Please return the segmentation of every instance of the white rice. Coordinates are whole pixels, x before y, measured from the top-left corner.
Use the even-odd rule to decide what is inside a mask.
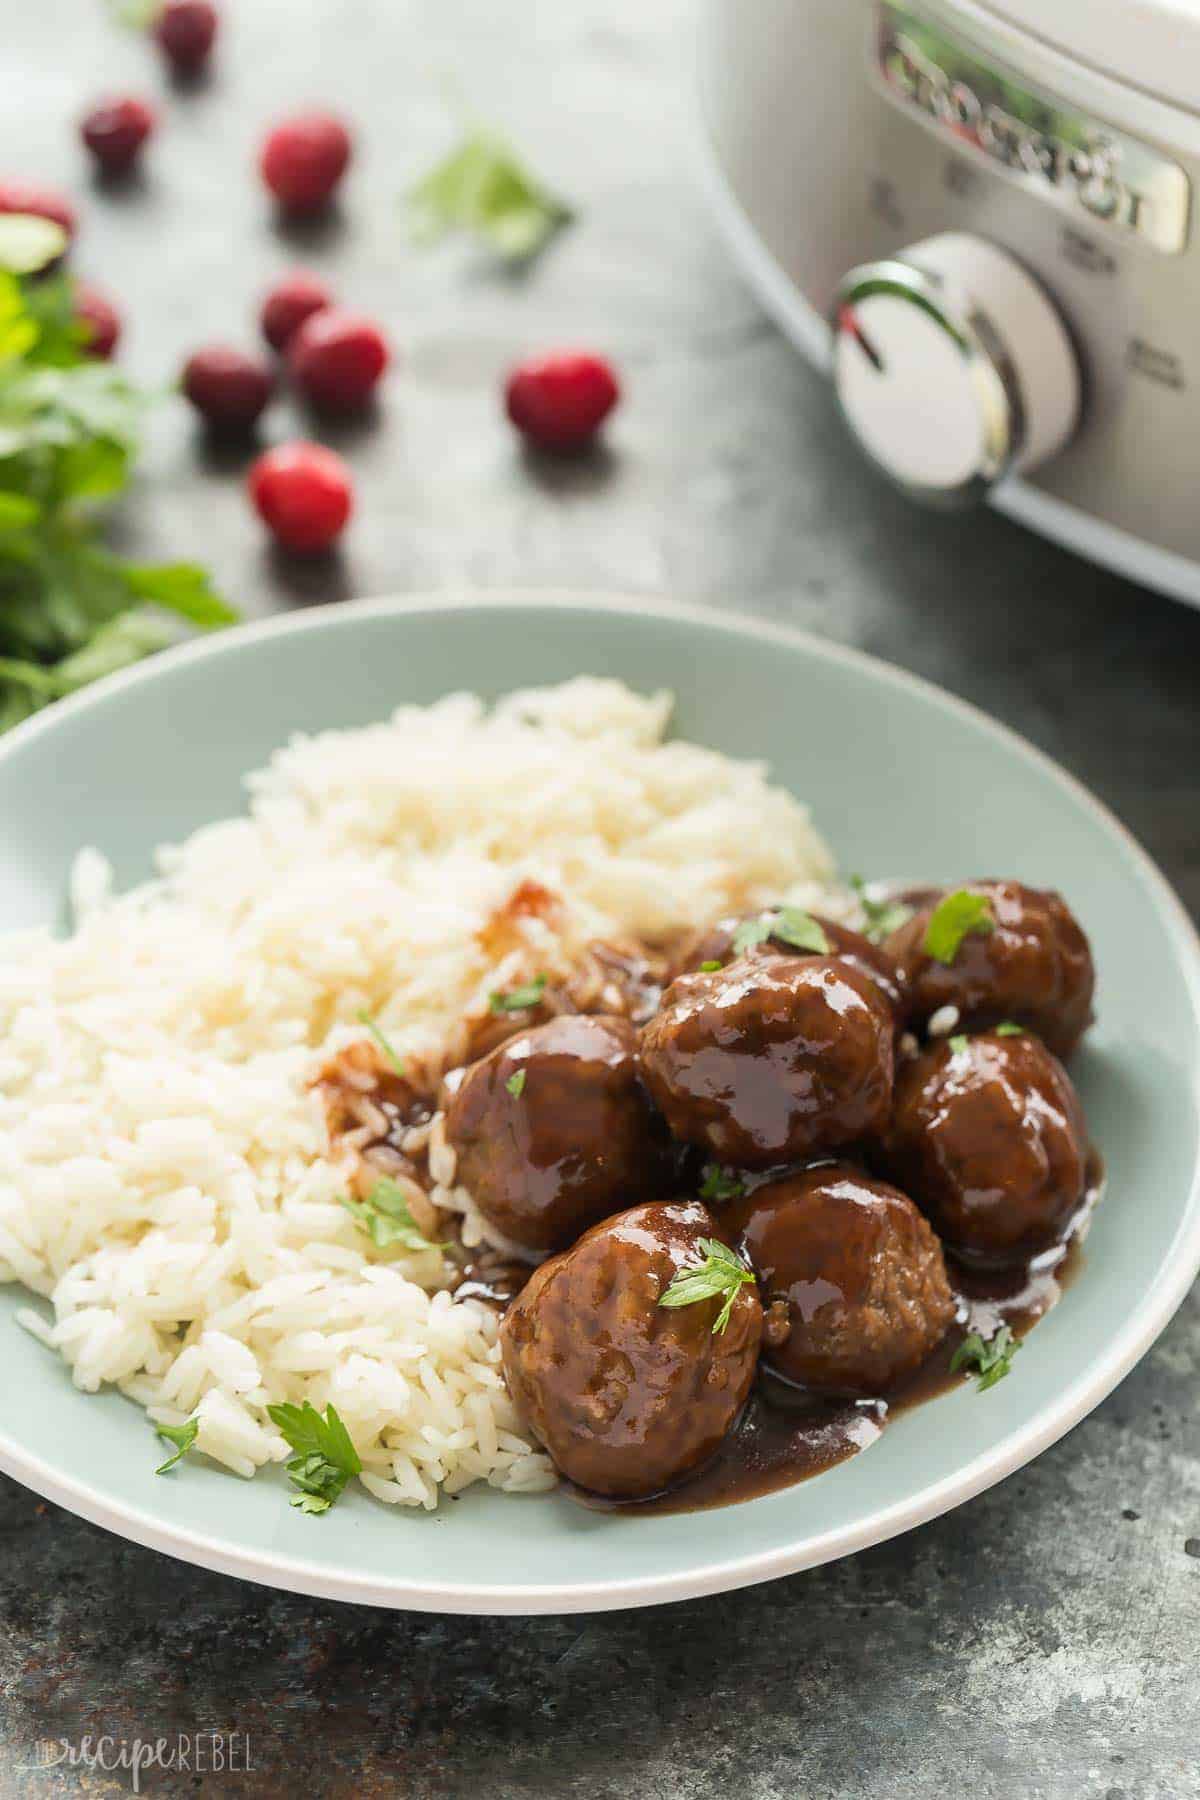
[[[764,770],[682,742],[664,742],[670,696],[641,697],[611,680],[581,679],[553,689],[513,694],[489,713],[475,697],[456,694],[427,709],[403,707],[386,724],[296,739],[249,781],[250,815],[207,827],[159,855],[160,880],[118,897],[102,853],[83,850],[70,883],[78,927],[68,940],[31,932],[0,938],[0,1282],[20,1282],[51,1303],[53,1318],[29,1308],[21,1319],[64,1357],[83,1390],[115,1384],[162,1423],[199,1417],[198,1448],[244,1477],[289,1451],[265,1410],[274,1401],[334,1403],[364,1460],[363,1484],[381,1501],[426,1507],[480,1479],[512,1493],[552,1486],[550,1463],[523,1435],[502,1383],[494,1313],[448,1294],[442,1254],[377,1252],[339,1202],[352,1172],[350,1152],[330,1145],[322,1105],[307,1084],[330,1054],[364,1034],[355,1016],[367,1008],[402,1053],[449,1054],[463,1017],[500,984],[569,965],[589,938],[639,935],[653,940],[771,900],[830,904],[831,860],[800,805],[767,782]],[[440,1199],[463,1213],[466,1236],[481,1229],[435,1121],[429,1148]],[[506,899],[528,878],[562,896],[561,916],[496,921]]]

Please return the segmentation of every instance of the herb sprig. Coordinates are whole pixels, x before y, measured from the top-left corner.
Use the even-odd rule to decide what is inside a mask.
[[[959,889],[945,895],[935,908],[929,919],[922,943],[922,949],[926,954],[945,965],[953,964],[964,939],[971,934],[987,935],[995,930],[995,921],[989,900],[966,889]]]
[[[397,1074],[402,1076],[405,1071],[404,1062],[374,1018],[367,1010],[362,1009],[356,1015],[359,1022],[363,1025]]]
[[[157,1436],[177,1446],[174,1451],[155,1471],[158,1475],[166,1474],[177,1466],[188,1454],[195,1444],[199,1430],[199,1417],[192,1417],[179,1427],[158,1423],[154,1424]]]
[[[705,1260],[679,1271],[660,1297],[659,1306],[670,1308],[681,1308],[712,1298],[723,1297],[723,1303],[712,1322],[711,1331],[714,1336],[724,1333],[730,1319],[734,1302],[742,1286],[755,1280],[754,1274],[727,1245],[719,1240],[703,1238],[698,1241]]]
[[[341,1495],[350,1479],[362,1472],[362,1464],[346,1429],[333,1404],[328,1403],[324,1417],[306,1400],[302,1405],[274,1404],[267,1407],[269,1416],[295,1453],[285,1464],[298,1491],[290,1497],[290,1505],[307,1514],[319,1515],[328,1511]]]
[[[422,1235],[414,1220],[402,1187],[388,1177],[381,1177],[365,1201],[343,1197],[340,1203],[351,1215],[360,1228],[370,1236],[376,1248],[386,1250],[396,1245],[413,1252],[445,1248]]]
[[[766,911],[754,918],[742,922],[733,933],[732,948],[739,954],[769,939],[776,939],[799,950],[828,955],[830,948],[828,937],[819,922],[800,908],[785,906],[773,911]]]
[[[414,234],[418,241],[431,242],[456,229],[473,235],[503,259],[515,262],[529,259],[543,249],[553,235],[574,217],[571,208],[530,172],[501,134],[483,126],[468,129],[455,147],[410,189],[407,199]]]
[[[725,1201],[739,1198],[745,1193],[745,1184],[739,1175],[711,1161],[705,1165],[702,1172],[702,1181],[699,1192],[701,1198],[707,1201]]]
[[[864,916],[863,934],[873,943],[880,943],[912,918],[913,908],[902,902],[886,899],[878,900],[870,896],[863,878],[858,874],[850,876],[850,884],[857,897]]]
[[[979,1332],[971,1332],[957,1348],[951,1360],[950,1369],[952,1373],[971,1367],[978,1373],[977,1391],[983,1392],[1010,1374],[1013,1356],[1022,1348],[1022,1341],[1014,1337],[1008,1325],[1002,1325],[992,1338],[984,1339]]]
[[[489,998],[489,1006],[492,1013],[498,1015],[530,1009],[538,1005],[547,984],[547,978],[544,974],[537,976],[527,983],[507,991],[499,990],[493,991]]]

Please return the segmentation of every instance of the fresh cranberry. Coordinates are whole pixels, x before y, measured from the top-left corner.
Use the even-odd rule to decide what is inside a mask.
[[[176,71],[183,74],[194,74],[203,66],[211,53],[218,26],[217,10],[210,0],[166,0],[154,26],[154,34],[167,59]]]
[[[288,352],[289,369],[305,397],[316,407],[332,411],[350,411],[366,403],[389,362],[388,344],[377,324],[364,317],[332,308],[315,313],[295,333]]]
[[[587,352],[557,352],[522,362],[509,375],[505,389],[506,410],[511,421],[528,440],[539,447],[559,451],[579,449],[591,440],[620,397],[619,383],[611,366],[605,359]]]
[[[350,161],[351,141],[345,126],[331,114],[312,112],[284,121],[270,132],[261,151],[260,168],[265,182],[285,210],[298,213],[316,211],[330,200]]]
[[[341,458],[322,445],[298,441],[269,451],[256,460],[249,473],[248,484],[252,502],[276,539],[290,551],[313,554],[329,547],[340,535],[352,512],[353,492],[349,470]]]
[[[128,172],[137,160],[143,145],[154,129],[156,118],[151,108],[140,99],[130,97],[106,101],[89,112],[82,122],[81,133],[84,142],[104,173],[116,175]]]
[[[210,346],[195,351],[185,364],[182,380],[183,391],[190,402],[211,426],[218,429],[247,431],[255,423],[268,403],[274,388],[274,373],[265,363],[238,350],[221,346]]]
[[[330,290],[318,278],[303,271],[298,271],[279,282],[265,297],[261,313],[261,327],[267,341],[276,351],[283,352],[300,327],[312,315],[334,305],[334,298]]]
[[[16,213],[33,215],[47,219],[59,225],[69,238],[73,238],[77,228],[77,219],[73,205],[63,195],[52,189],[18,181],[0,182],[0,214]]]
[[[111,359],[121,336],[121,320],[112,303],[100,292],[89,285],[77,284],[74,296],[74,310],[76,319],[86,332],[85,351],[91,357],[104,360]]]

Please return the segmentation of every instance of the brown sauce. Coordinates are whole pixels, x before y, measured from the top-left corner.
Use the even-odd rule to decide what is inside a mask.
[[[874,1443],[894,1417],[976,1378],[970,1371],[951,1372],[950,1365],[959,1344],[974,1330],[987,1339],[1004,1323],[1021,1340],[1077,1279],[1084,1263],[1083,1243],[1092,1213],[1103,1191],[1103,1165],[1094,1150],[1090,1158],[1088,1192],[1063,1241],[1025,1265],[997,1270],[967,1269],[947,1259],[960,1307],[960,1317],[941,1344],[909,1381],[884,1399],[855,1402],[820,1400],[762,1369],[739,1423],[704,1469],[676,1489],[639,1501],[613,1501],[564,1484],[564,1492],[589,1509],[635,1513],[670,1513],[703,1510],[763,1496],[819,1475]]]

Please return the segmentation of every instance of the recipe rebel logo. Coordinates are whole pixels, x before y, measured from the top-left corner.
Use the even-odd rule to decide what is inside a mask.
[[[32,1760],[20,1765],[21,1772],[44,1773],[63,1768],[125,1772],[136,1795],[153,1784],[145,1781],[147,1774],[198,1775],[235,1775],[253,1771],[250,1739],[245,1733],[210,1730],[148,1739],[89,1734],[76,1741],[65,1738],[44,1738],[35,1743]]]

